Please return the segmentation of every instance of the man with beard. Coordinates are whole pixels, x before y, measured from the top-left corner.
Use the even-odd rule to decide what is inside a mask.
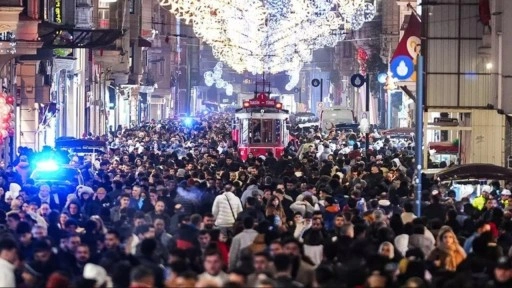
[[[202,225],[202,229],[209,231],[213,230],[214,229],[215,217],[210,212],[203,214]]]
[[[320,218],[314,217],[312,222],[312,226],[303,233],[304,253],[307,256],[314,262],[315,266],[319,265],[322,261],[323,257],[324,244],[326,244],[328,239],[328,235],[324,228],[323,229],[323,224]]]
[[[76,248],[75,253],[75,260],[74,265],[68,268],[69,269],[73,279],[78,279],[83,275],[83,271],[86,264],[89,262],[90,258],[90,251],[89,247],[85,244],[81,244]]]
[[[293,238],[288,238],[283,243],[284,253],[291,257],[292,265],[291,278],[298,282],[307,287],[312,287],[315,282],[315,271],[312,263],[306,262],[307,258],[304,258],[301,252],[303,250],[302,245],[297,239]],[[274,265],[275,263],[275,257],[274,258]]]
[[[345,223],[345,219],[343,214],[342,213],[338,213],[335,217],[333,225],[332,230],[329,231],[329,235],[330,241],[334,242],[342,235],[341,233],[341,229],[342,227]]]
[[[43,267],[42,276],[43,279],[48,279],[53,272],[59,270],[59,262],[57,256],[52,252],[51,247],[46,241],[36,241],[34,244],[34,261],[41,264],[41,267]]]

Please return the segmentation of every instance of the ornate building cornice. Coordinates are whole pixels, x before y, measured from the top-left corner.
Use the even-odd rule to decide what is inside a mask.
[[[16,31],[19,20],[19,15],[22,11],[24,7],[4,7],[0,6],[0,33],[2,33],[12,31]]]

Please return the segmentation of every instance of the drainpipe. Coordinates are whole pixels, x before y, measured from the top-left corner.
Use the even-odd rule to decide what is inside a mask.
[[[498,98],[497,105],[498,109],[502,109],[503,91],[503,86],[502,67],[503,52],[502,45],[502,35],[501,33],[497,35],[498,39],[498,61],[497,65],[498,71],[497,70],[498,76],[498,83],[497,92]]]

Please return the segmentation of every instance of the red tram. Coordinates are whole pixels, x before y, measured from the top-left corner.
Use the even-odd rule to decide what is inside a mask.
[[[244,161],[251,152],[255,157],[262,156],[266,156],[268,151],[273,152],[276,158],[281,157],[289,140],[288,122],[289,112],[282,109],[282,103],[269,98],[269,93],[265,92],[259,92],[254,98],[244,102],[242,107],[235,112],[235,118],[232,133],[233,140],[237,141],[239,149],[240,156]]]

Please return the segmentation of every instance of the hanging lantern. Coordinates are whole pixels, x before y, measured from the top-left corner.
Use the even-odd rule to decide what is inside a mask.
[[[9,95],[3,92],[0,92],[0,120],[1,118],[0,125],[0,145],[4,142],[4,138],[15,135],[15,124],[14,120],[15,116],[14,111],[15,98],[11,95]]]

